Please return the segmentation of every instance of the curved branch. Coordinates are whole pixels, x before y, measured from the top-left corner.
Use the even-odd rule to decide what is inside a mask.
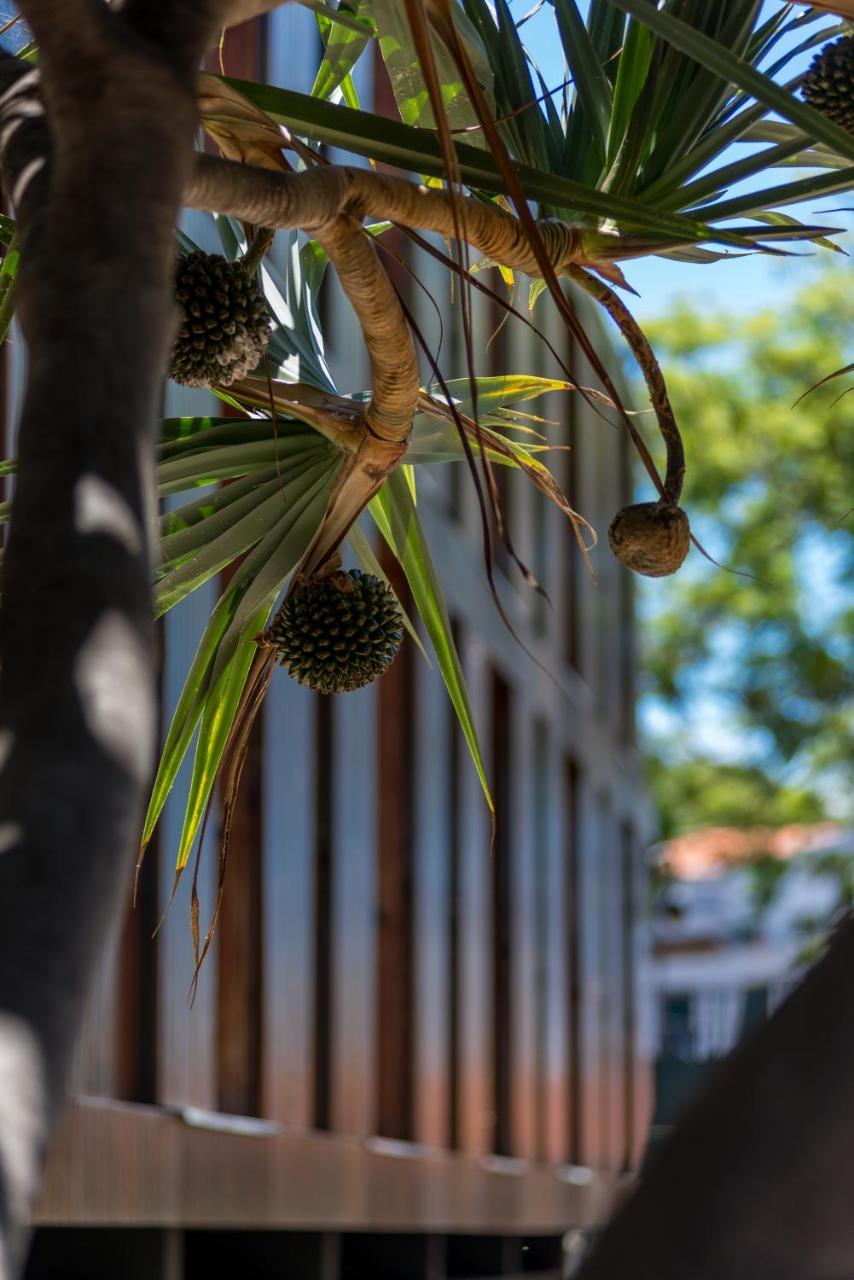
[[[419,392],[419,370],[413,343],[398,297],[370,241],[356,221],[342,216],[329,225],[317,229],[316,238],[335,267],[342,287],[357,315],[368,351],[371,369],[372,398],[365,415],[365,424],[372,435],[385,442],[399,444],[408,440]]]
[[[274,227],[298,227],[312,233],[340,214],[391,221],[409,229],[434,232],[453,239],[459,231],[473,247],[490,259],[530,275],[540,275],[538,263],[518,219],[495,206],[449,191],[427,188],[403,179],[368,170],[341,166],[316,167],[299,173],[274,172],[199,154],[193,179],[184,194],[187,205],[205,211],[229,213],[251,223]],[[619,243],[618,239],[555,220],[543,220],[537,225],[556,273],[565,273],[571,264],[591,265],[608,260],[608,248]]]
[[[644,378],[666,450],[666,474],[660,496],[668,503],[678,505],[685,474],[685,458],[683,444],[670,401],[663,374],[653,350],[642,330],[620,298],[605,284],[583,269],[573,265],[569,271],[569,276],[606,309],[618,326],[632,353]],[[659,488],[660,484],[657,472],[639,433],[634,430],[633,440],[649,473]]]

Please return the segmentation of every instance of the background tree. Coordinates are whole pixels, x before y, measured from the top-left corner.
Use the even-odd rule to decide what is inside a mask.
[[[652,756],[650,773],[666,836],[702,823],[770,824],[814,820],[828,813],[850,821],[854,724],[854,534],[850,481],[854,466],[854,403],[842,378],[803,394],[847,361],[854,346],[854,305],[848,264],[835,269],[801,268],[786,307],[738,315],[710,314],[684,301],[647,330],[670,371],[669,383],[689,455],[702,460],[689,485],[694,530],[721,562],[742,572],[736,576],[694,556],[681,574],[647,593],[643,666]]]

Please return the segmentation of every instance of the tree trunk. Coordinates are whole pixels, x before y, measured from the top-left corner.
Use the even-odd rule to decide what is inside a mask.
[[[766,1025],[724,1062],[707,1090],[683,1119],[634,1194],[603,1233],[577,1280],[842,1280],[854,1275],[854,1020],[851,989],[854,972],[854,923],[850,918],[839,929],[827,954]]]
[[[6,57],[0,67],[0,157],[21,240],[18,314],[28,350],[29,370],[18,447],[19,467],[4,569],[0,645],[0,1278],[15,1278],[23,1265],[31,1210],[39,1185],[45,1143],[61,1102],[69,1059],[92,972],[123,904],[137,844],[141,808],[152,762],[156,724],[148,536],[152,520],[153,428],[175,316],[172,292],[175,252],[173,230],[190,170],[195,122],[194,68],[220,9],[214,0],[130,0],[117,12],[99,0],[21,0],[39,47],[39,71]]]

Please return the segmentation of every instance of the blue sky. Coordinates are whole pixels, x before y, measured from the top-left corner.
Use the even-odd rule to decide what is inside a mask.
[[[641,296],[632,302],[632,309],[641,321],[667,312],[677,295],[687,296],[695,303],[742,312],[773,304],[801,284],[817,257],[828,256],[828,252],[808,245],[794,251],[807,256],[802,260],[761,255],[751,255],[709,265],[685,264],[654,256],[625,266],[625,275]],[[556,38],[552,5],[548,3],[522,27],[525,41],[548,86],[560,85],[565,75],[561,48]],[[787,211],[804,221],[843,228],[837,240],[851,252],[854,241],[854,213],[850,208],[839,213],[840,206],[854,206],[854,198],[836,197],[787,207]],[[786,76],[794,76],[808,67],[812,54],[805,54],[791,62]],[[513,14],[519,19],[532,8],[531,0],[510,0]],[[808,170],[779,169],[780,181],[808,175]],[[745,146],[731,148],[733,158],[746,154]],[[852,264],[838,257],[839,269],[852,270]],[[769,13],[777,5],[767,5]]]

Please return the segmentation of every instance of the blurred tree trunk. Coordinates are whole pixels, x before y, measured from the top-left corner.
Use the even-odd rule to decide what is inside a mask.
[[[755,1036],[731,1054],[663,1147],[637,1189],[606,1228],[576,1280],[805,1280],[844,1280],[854,1274],[854,1020],[851,993],[854,970],[854,920],[840,926],[825,957]]]
[[[153,755],[156,722],[148,544],[154,425],[173,326],[174,225],[190,170],[196,118],[194,68],[223,8],[216,0],[130,0],[116,11],[95,0],[22,0],[21,7],[40,49],[37,69],[6,56],[0,63],[0,160],[22,247],[17,311],[28,350],[28,378],[19,434],[19,466],[3,572],[0,693],[0,1277],[13,1280],[23,1266],[32,1206],[39,1189],[43,1152],[62,1099],[74,1038],[93,969],[120,914],[137,848],[140,815]]]

